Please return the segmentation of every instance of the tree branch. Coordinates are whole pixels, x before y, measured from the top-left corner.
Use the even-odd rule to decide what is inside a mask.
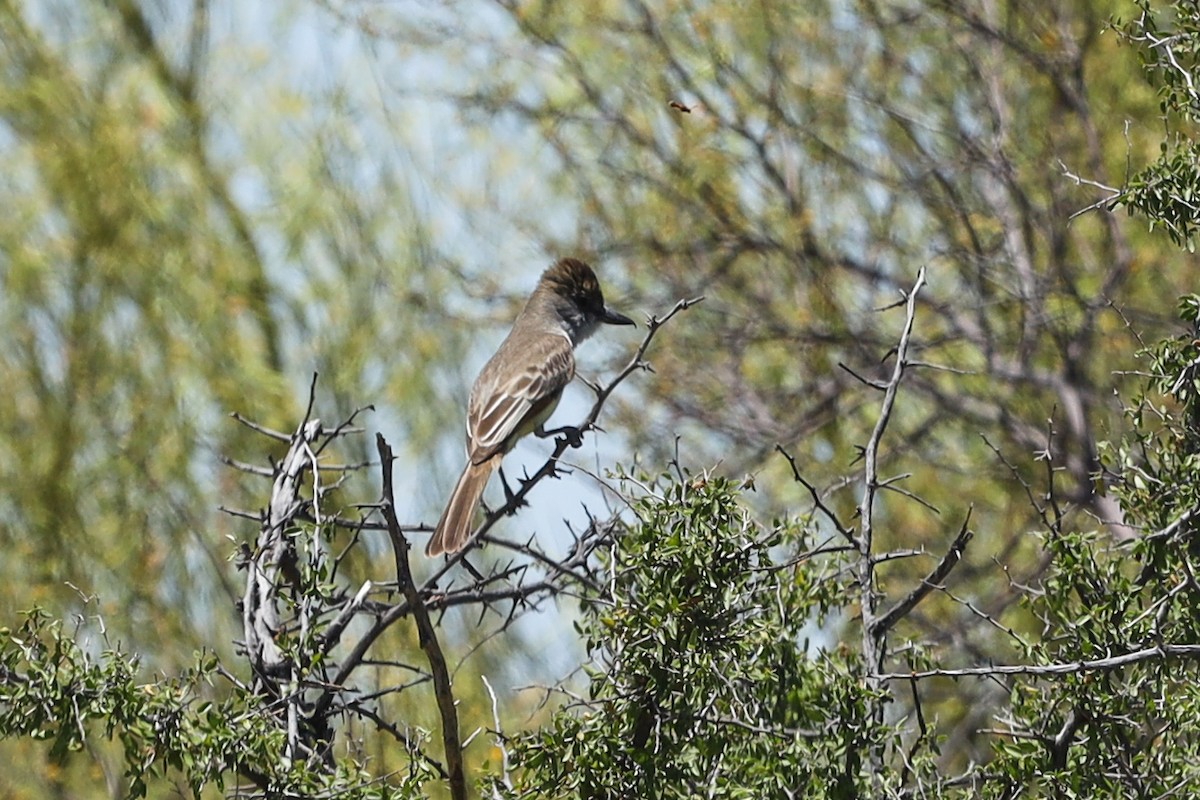
[[[791,467],[794,480],[804,486],[811,496],[815,506],[833,524],[835,528],[857,551],[859,543],[853,532],[843,525],[835,513],[826,505],[814,486],[804,478],[800,471],[793,455],[785,450],[782,445],[776,444],[775,450],[785,458]]]
[[[404,594],[418,628],[420,644],[429,662],[438,707],[442,723],[443,742],[451,796],[455,800],[467,800],[467,788],[455,699],[453,695],[448,668],[427,609],[415,584],[408,559],[409,545],[403,534],[395,512],[393,486],[393,453],[382,434],[376,433],[376,443],[380,458],[383,485],[382,506],[392,544],[398,582]]]
[[[254,552],[246,559],[247,577],[242,609],[244,645],[259,687],[265,682],[273,684],[279,670],[285,667],[285,658],[274,638],[281,628],[277,606],[281,570],[290,579],[289,572],[295,570],[295,552],[286,534],[305,502],[300,495],[304,474],[310,465],[309,446],[322,432],[320,421],[306,419],[294,434],[287,454],[276,470],[269,507],[261,521],[261,528]]]
[[[877,637],[883,637],[898,621],[904,617],[934,589],[940,586],[959,561],[966,545],[974,535],[968,528],[971,512],[969,511],[958,534],[939,563],[905,598],[898,602],[886,613],[875,621],[873,634]]]
[[[919,271],[915,284],[906,296],[906,316],[901,336],[896,348],[896,359],[892,375],[886,386],[879,416],[863,453],[864,490],[859,508],[860,522],[857,540],[859,555],[857,570],[861,599],[863,659],[866,665],[866,681],[869,689],[875,691],[882,689],[882,682],[876,675],[881,669],[886,653],[885,637],[886,627],[880,627],[876,617],[876,605],[877,601],[873,550],[873,509],[876,496],[881,486],[878,476],[878,449],[891,416],[899,386],[907,366],[908,349],[915,318],[916,297],[925,283],[926,272],[923,266]],[[873,773],[879,775],[882,771],[882,751],[874,746],[866,756]],[[876,722],[881,724],[883,720],[882,702],[874,701],[873,715]]]
[[[953,669],[936,669],[903,673],[883,673],[872,676],[879,681],[889,681],[920,679],[939,677],[992,677],[1004,675],[1024,675],[1039,676],[1062,675],[1109,671],[1145,661],[1164,660],[1175,658],[1200,659],[1200,644],[1162,644],[1157,646],[1115,656],[1095,660],[1039,664],[999,665]]]

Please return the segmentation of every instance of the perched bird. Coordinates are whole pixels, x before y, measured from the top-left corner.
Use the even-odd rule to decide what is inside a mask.
[[[465,546],[471,533],[471,520],[490,476],[519,439],[532,432],[544,433],[542,426],[556,408],[565,386],[573,379],[575,367],[573,350],[602,324],[633,325],[632,320],[607,308],[596,276],[588,263],[565,257],[546,270],[505,340],[481,371],[470,393],[467,418],[467,462],[425,551],[428,556],[457,552]]]

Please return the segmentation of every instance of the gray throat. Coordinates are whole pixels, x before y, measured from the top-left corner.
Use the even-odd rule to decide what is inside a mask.
[[[593,316],[586,312],[573,302],[561,298],[556,304],[556,311],[563,330],[571,341],[574,348],[593,334],[599,325],[599,321]]]

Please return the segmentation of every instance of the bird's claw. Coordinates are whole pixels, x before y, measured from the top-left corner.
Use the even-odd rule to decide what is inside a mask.
[[[567,426],[559,429],[564,435],[563,440],[572,448],[581,448],[583,443],[582,439],[583,432],[579,427]]]
[[[547,438],[557,436],[561,434],[563,438],[555,441],[561,441],[573,448],[578,448],[582,446],[582,439],[585,429],[580,427],[572,426],[563,426],[558,428],[547,430],[542,427],[535,429],[534,434],[540,438]]]

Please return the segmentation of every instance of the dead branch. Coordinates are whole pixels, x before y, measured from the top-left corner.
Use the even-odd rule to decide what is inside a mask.
[[[895,363],[891,377],[886,386],[878,418],[863,452],[863,473],[864,487],[859,509],[860,524],[857,539],[859,554],[857,570],[861,595],[862,639],[863,655],[867,670],[866,680],[871,689],[881,689],[883,683],[874,675],[881,670],[886,653],[886,627],[880,627],[876,613],[877,595],[873,551],[875,498],[881,486],[878,476],[878,452],[880,443],[890,421],[898,389],[907,367],[908,350],[915,319],[916,299],[926,280],[926,269],[922,266],[912,289],[907,293],[905,322],[896,350]],[[868,758],[880,772],[882,753],[873,748]],[[881,720],[883,711],[881,703],[876,703],[875,715]]]
[[[392,479],[394,455],[381,433],[376,433],[376,442],[380,458],[383,485],[382,506],[392,544],[398,583],[411,610],[419,632],[420,645],[429,662],[442,726],[442,735],[451,796],[455,800],[467,800],[467,789],[455,699],[453,695],[448,668],[427,609],[415,584],[408,559],[409,545],[402,532],[395,512]]]
[[[970,510],[950,547],[936,567],[904,598],[898,602],[887,612],[876,620],[873,634],[877,637],[884,637],[895,624],[909,613],[934,589],[939,587],[960,560],[963,550],[973,536],[973,532],[969,530]]]
[[[1090,672],[1101,672],[1119,669],[1131,664],[1157,660],[1180,659],[1200,659],[1200,644],[1165,644],[1100,659],[1044,664],[995,665],[952,669],[937,669],[900,673],[884,673],[875,676],[878,681],[917,680],[938,677],[993,677],[1007,675],[1045,676],[1079,674]]]

